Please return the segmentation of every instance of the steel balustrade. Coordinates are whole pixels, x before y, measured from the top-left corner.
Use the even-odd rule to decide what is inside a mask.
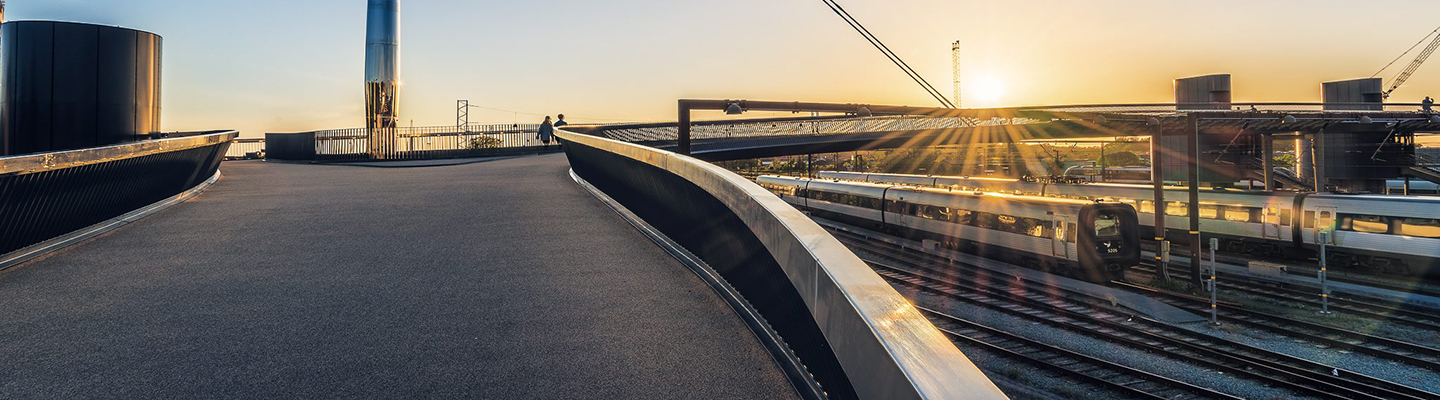
[[[234,131],[215,131],[188,136],[129,143],[88,149],[0,157],[0,255],[7,254],[125,214],[176,195],[195,187],[216,174],[220,163],[231,142],[238,134]]]
[[[1007,398],[947,339],[918,310],[843,245],[806,216],[758,185],[718,166],[671,152],[606,138],[559,130],[574,173],[709,265],[761,315],[832,398],[897,399],[1000,399]]]

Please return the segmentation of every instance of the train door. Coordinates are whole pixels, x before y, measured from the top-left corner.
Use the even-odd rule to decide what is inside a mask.
[[[1280,206],[1268,206],[1263,209],[1264,214],[1262,220],[1262,237],[1268,239],[1275,239],[1277,240],[1281,238],[1280,210]]]
[[[1337,244],[1334,236],[1334,232],[1336,225],[1336,216],[1335,207],[1331,206],[1322,206],[1316,208],[1316,220],[1313,232],[1317,233],[1315,237],[1318,244],[1319,232],[1327,232],[1330,244]]]
[[[1054,256],[1064,259],[1068,259],[1067,233],[1068,234],[1066,217],[1060,216],[1053,216],[1053,221],[1054,233],[1052,236],[1052,248]]]

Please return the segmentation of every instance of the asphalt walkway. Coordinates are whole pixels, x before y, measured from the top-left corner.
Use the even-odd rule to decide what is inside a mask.
[[[563,154],[426,168],[372,168],[245,161],[222,164],[223,179],[199,197],[91,240],[0,273],[0,398],[193,398],[197,397],[300,398],[474,397],[479,398],[793,398],[793,393],[780,371],[745,325],[702,281],[569,179]]]

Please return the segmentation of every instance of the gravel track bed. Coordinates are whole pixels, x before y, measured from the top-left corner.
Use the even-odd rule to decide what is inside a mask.
[[[1336,349],[1324,348],[1304,340],[1277,335],[1271,333],[1229,324],[1216,327],[1205,324],[1179,325],[1179,327],[1228,340],[1349,370],[1435,393],[1440,397],[1440,372],[1430,371],[1411,365],[1370,356]],[[1222,307],[1219,311],[1222,316],[1225,311]]]
[[[1250,380],[1235,377],[1226,373],[1178,362],[1173,359],[1129,348],[980,307],[971,305],[945,297],[917,291],[909,287],[896,285],[897,290],[913,299],[917,304],[939,310],[1028,338],[1113,362],[1237,396],[1262,399],[1275,398],[1303,398],[1288,390],[1260,385]],[[981,368],[998,371],[1003,367],[987,365],[993,362],[997,365],[1014,364],[1016,368],[1023,370],[1030,368],[995,355]],[[1037,379],[1037,386],[1046,383],[1047,379]],[[972,351],[962,346],[968,357]]]

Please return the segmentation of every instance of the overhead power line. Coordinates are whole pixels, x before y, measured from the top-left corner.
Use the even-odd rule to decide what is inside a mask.
[[[944,107],[956,108],[956,105],[948,100],[945,95],[934,87],[890,49],[834,0],[822,0],[828,7],[859,33],[877,49],[925,90],[928,94],[934,98]]]

